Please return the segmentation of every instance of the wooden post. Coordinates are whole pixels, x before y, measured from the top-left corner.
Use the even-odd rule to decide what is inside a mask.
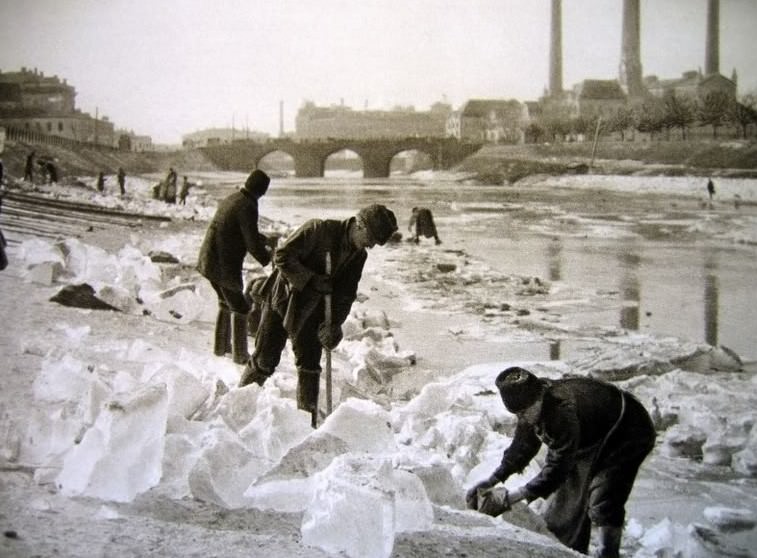
[[[599,132],[601,124],[601,116],[598,116],[597,123],[595,131],[592,149],[592,153],[588,171],[591,174],[594,161]]]

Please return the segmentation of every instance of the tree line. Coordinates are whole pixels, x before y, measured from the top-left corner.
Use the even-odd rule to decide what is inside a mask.
[[[549,140],[591,136],[598,130],[600,134],[617,133],[624,141],[627,134],[635,132],[648,133],[652,139],[664,133],[669,136],[671,130],[680,130],[682,140],[687,140],[691,128],[698,126],[710,126],[713,138],[717,139],[719,130],[726,126],[738,127],[741,138],[746,138],[750,125],[757,124],[757,93],[746,94],[739,100],[717,90],[697,98],[672,92],[662,97],[650,97],[637,104],[620,107],[610,114],[600,115],[570,117],[560,113],[546,115],[539,121],[530,123],[525,130],[526,141],[533,143]]]

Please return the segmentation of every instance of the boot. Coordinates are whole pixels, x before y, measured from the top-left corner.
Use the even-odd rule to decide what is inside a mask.
[[[600,526],[598,529],[598,544],[594,554],[594,558],[619,558],[619,554],[621,541],[622,531],[622,527],[604,526]]]
[[[313,413],[317,411],[320,379],[320,370],[298,369],[298,380],[296,396],[298,409],[307,411]]]
[[[243,314],[232,313],[232,352],[234,364],[246,364],[250,358],[248,351],[247,328],[247,316]]]
[[[247,363],[239,382],[239,388],[255,383],[262,387],[266,380],[270,377],[271,373],[267,373],[257,367],[254,363],[252,358],[250,358]]]
[[[219,308],[216,321],[214,337],[214,354],[217,356],[223,356],[227,353],[231,353],[231,340],[230,336],[231,322],[231,315],[230,311],[224,308]]]

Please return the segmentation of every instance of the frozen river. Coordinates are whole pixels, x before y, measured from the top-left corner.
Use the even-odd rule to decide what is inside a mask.
[[[406,236],[411,207],[423,205],[432,209],[443,244],[436,248],[431,240],[420,243],[429,250],[462,252],[503,274],[531,276],[570,288],[591,290],[602,295],[602,304],[577,305],[570,320],[583,326],[616,327],[644,333],[727,346],[749,363],[757,358],[754,339],[757,263],[757,245],[733,240],[744,227],[755,222],[757,209],[753,204],[736,207],[727,200],[718,200],[710,210],[697,195],[644,194],[549,187],[543,184],[518,187],[470,185],[449,180],[401,178],[370,180],[353,177],[332,177],[321,179],[275,179],[260,205],[262,215],[296,225],[311,217],[344,218],[368,203],[384,203],[396,212],[401,232]],[[495,349],[501,358],[556,359],[570,356],[571,342],[558,340],[542,343],[521,343]],[[228,192],[230,188],[210,189],[216,197]],[[422,349],[423,339],[413,339],[413,348]]]

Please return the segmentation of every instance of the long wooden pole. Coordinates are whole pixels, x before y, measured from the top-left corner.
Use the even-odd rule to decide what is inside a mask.
[[[332,410],[332,367],[331,350],[327,348],[326,351],[326,400],[327,414],[331,414]],[[327,328],[330,332],[332,325],[332,297],[330,293],[324,295],[324,303],[325,313],[324,320]],[[325,269],[326,275],[331,276],[331,269],[332,265],[330,252],[326,252]]]

